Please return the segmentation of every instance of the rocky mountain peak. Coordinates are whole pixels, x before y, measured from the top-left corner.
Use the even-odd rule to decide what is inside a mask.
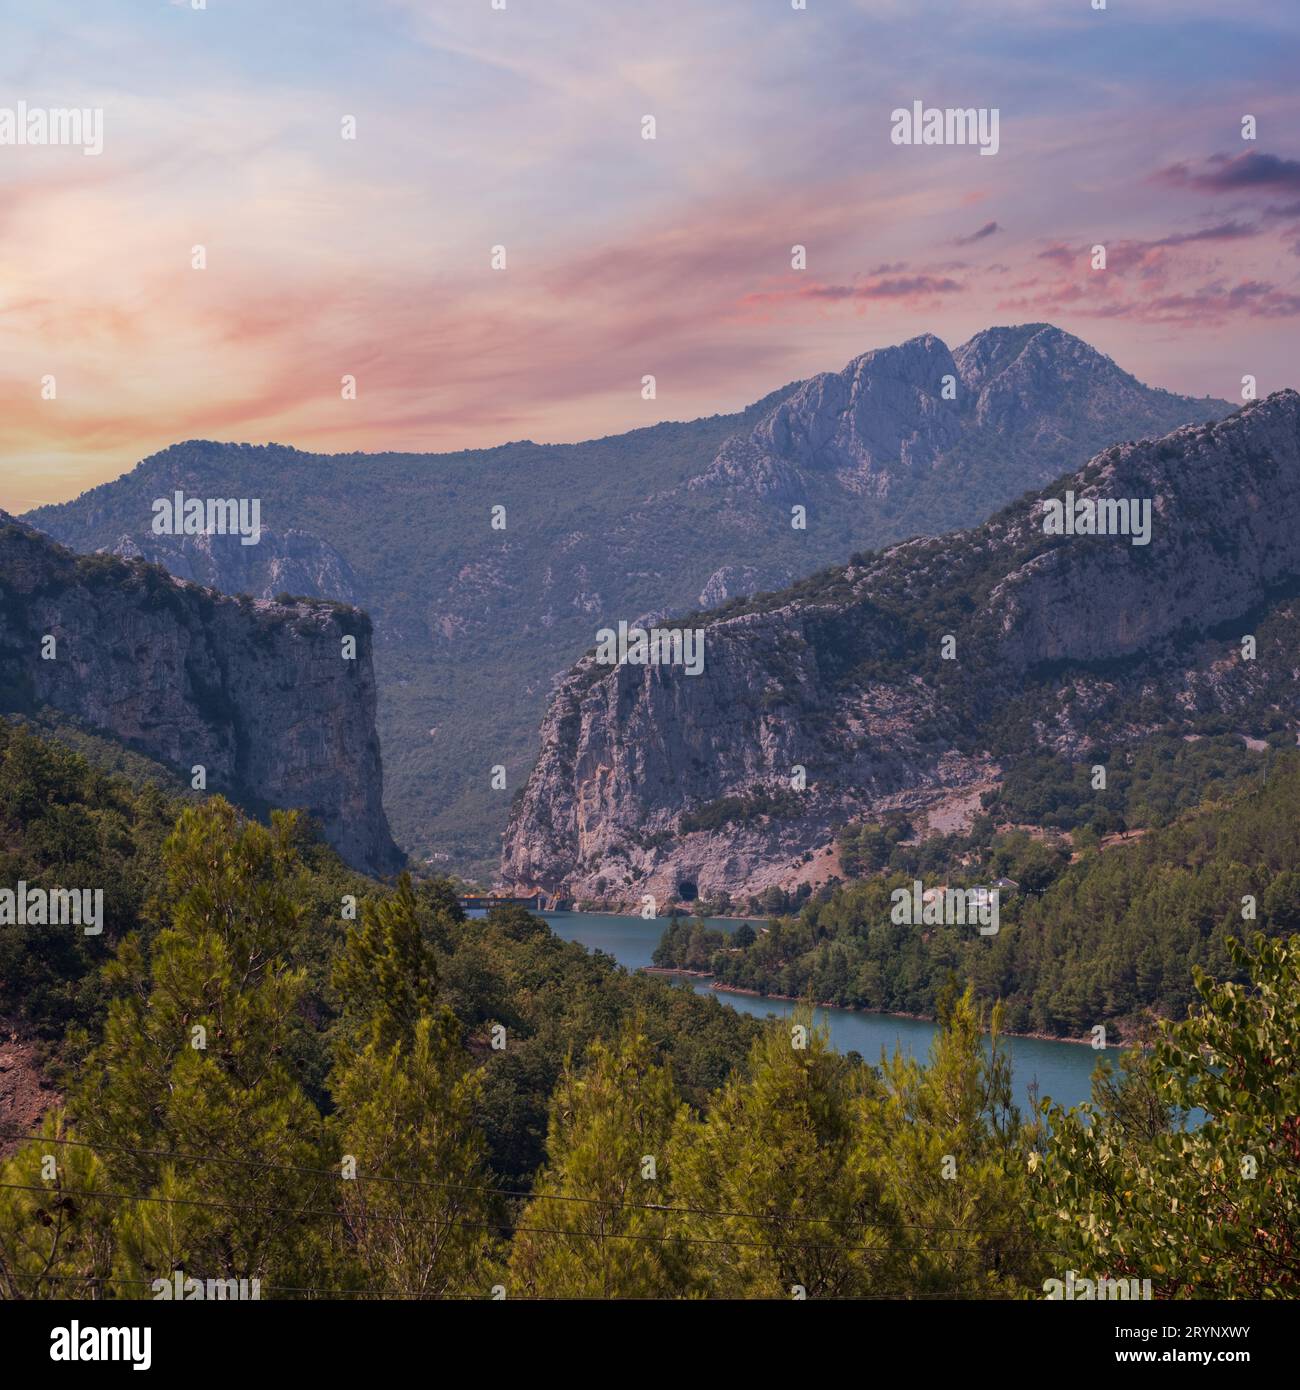
[[[899,345],[862,354],[837,373],[824,373],[806,382],[754,429],[750,444],[802,466],[831,470],[844,469],[869,475],[878,464],[895,459],[905,467],[929,464],[939,449],[956,441],[961,430],[954,413],[939,397],[943,376],[957,377],[957,369],[945,344],[933,335],[924,335]]]
[[[1226,401],[1197,402],[1146,387],[1083,341],[1048,323],[984,329],[953,352],[932,333],[855,357],[841,372],[816,375],[776,405],[747,435],[727,440],[711,468],[692,483],[692,488],[740,490],[781,502],[826,501],[828,483],[847,493],[889,499],[928,484],[940,500],[946,479],[969,478],[973,465],[1014,452],[1020,461],[1002,465],[1009,497],[1080,463],[1100,447],[1117,424],[1133,434],[1161,434],[1183,421],[1226,413],[1232,407]],[[946,512],[939,513],[940,529],[950,523]]]
[[[1086,354],[1101,360],[1101,355],[1084,342],[1049,324],[1035,324],[992,327],[981,331],[955,349],[953,354],[963,382],[969,391],[977,393],[991,380],[1011,367],[1029,351],[1040,361],[1075,357]]]
[[[506,814],[506,798],[483,796],[477,767],[505,763],[513,786],[531,764],[551,676],[590,647],[597,629],[651,611],[677,614],[777,588],[860,550],[973,525],[1027,491],[1075,469],[1116,439],[1159,436],[1180,425],[1229,413],[1231,404],[1173,396],[1134,383],[1096,353],[1106,371],[1083,372],[1086,346],[1045,324],[988,330],[954,353],[933,333],[861,354],[840,369],[769,392],[740,414],[661,424],[575,445],[512,445],[446,455],[305,453],[290,447],[189,441],[156,453],[123,477],[62,505],[38,509],[27,520],[80,553],[121,548],[230,593],[269,597],[283,591],[359,600],[374,617],[381,737],[392,750],[388,811],[404,843],[422,853],[452,851],[461,867],[490,873]],[[253,546],[151,534],[151,502],[180,488],[187,496],[260,498],[263,540]],[[493,531],[486,520],[497,503],[508,506],[509,530]],[[448,663],[475,673],[472,681],[447,681]],[[794,506],[802,507],[807,527],[791,527]]]

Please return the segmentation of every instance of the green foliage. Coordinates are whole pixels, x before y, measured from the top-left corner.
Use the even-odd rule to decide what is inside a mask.
[[[629,974],[607,956],[559,939],[541,922],[518,909],[496,909],[485,919],[467,920],[453,930],[448,954],[439,960],[444,999],[474,1036],[484,1036],[493,1023],[506,1027],[509,1045],[493,1056],[484,1076],[484,1113],[494,1167],[512,1187],[529,1181],[544,1158],[550,1098],[570,1056],[582,1057],[594,1042],[611,1039],[634,1016],[653,1045],[672,1061],[676,1083],[686,1098],[702,1104],[742,1060],[760,1025],[716,1000],[650,976]]]
[[[1265,755],[1250,749],[1240,737],[1226,734],[1191,740],[1169,736],[1154,736],[1133,747],[1113,753],[1103,749],[1075,762],[1051,755],[1020,758],[1010,764],[997,791],[985,798],[985,810],[999,820],[1065,830],[1091,825],[1102,836],[1132,828],[1160,828],[1203,801],[1231,795],[1262,774]],[[1092,787],[1092,766],[1106,766],[1106,789]]]
[[[90,1050],[68,1101],[82,1137],[101,1149],[110,1189],[151,1199],[107,1209],[115,1243],[115,1274],[148,1281],[182,1269],[197,1277],[255,1277],[292,1286],[325,1239],[310,1221],[292,1219],[295,1210],[325,1200],[328,1184],[309,1175],[327,1156],[319,1115],[288,1061],[289,1039],[304,996],[307,976],[285,959],[302,924],[292,817],[277,814],[271,828],[244,822],[226,802],[217,799],[183,813],[162,855],[173,905],[170,923],[147,949],[135,935],[125,938],[104,974],[113,996],[100,1042]],[[267,1213],[252,1221],[238,1211],[253,1182]],[[187,1160],[191,1154],[238,1157],[235,1163]]]
[[[421,906],[408,875],[403,874],[392,896],[364,902],[360,929],[349,932],[335,963],[332,982],[345,1016],[364,1020],[369,1027],[371,1041],[382,1050],[413,1042],[417,1022],[431,1013],[438,990],[438,971],[432,926],[421,923]],[[457,905],[455,920],[464,918]]]
[[[905,1291],[960,1297],[1010,1297],[1035,1286],[1046,1269],[1032,1227],[1024,1150],[1027,1137],[1013,1102],[1010,1058],[999,1042],[999,1010],[994,1009],[988,1048],[981,1041],[985,1023],[968,988],[956,999],[950,987],[938,1004],[942,1027],[935,1037],[927,1066],[899,1052],[882,1063],[883,1095],[870,1103],[871,1134],[890,1159],[884,1166],[888,1197],[902,1224],[892,1276]]]
[[[792,791],[775,791],[760,787],[745,795],[720,798],[680,817],[678,829],[682,834],[720,829],[725,826],[744,825],[769,817],[776,818],[798,816],[803,810],[798,794]]]
[[[530,1297],[606,1298],[657,1298],[682,1293],[687,1279],[687,1249],[674,1233],[674,1221],[662,1208],[672,1187],[669,1141],[683,1107],[668,1066],[661,1063],[637,1019],[631,1019],[609,1044],[595,1042],[581,1071],[569,1058],[552,1099],[547,1141],[547,1161],[534,1186],[534,1196],[522,1211],[510,1251],[509,1289]]]
[[[882,870],[891,865],[891,859],[900,843],[910,838],[913,833],[910,823],[902,816],[894,816],[883,821],[862,823],[845,828],[838,837],[841,865],[845,873],[851,878],[857,878]],[[902,864],[892,864],[901,869]]]
[[[1087,1277],[1151,1279],[1154,1298],[1295,1298],[1300,1291],[1300,1081],[1294,1063],[1300,1003],[1300,941],[1256,937],[1251,952],[1232,942],[1231,959],[1249,983],[1214,983],[1197,972],[1198,1009],[1188,1020],[1165,1027],[1153,1054],[1125,1090],[1140,1086],[1149,1097],[1140,1107],[1052,1109],[1048,1115],[1053,1139],[1035,1164],[1040,1227],[1048,1241],[1062,1249],[1061,1265]],[[1195,1109],[1207,1112],[1204,1123],[1189,1131],[1176,1121],[1180,1114]]]
[[[674,1200],[689,1213],[681,1218],[683,1231],[697,1244],[692,1289],[713,1297],[792,1298],[800,1288],[808,1298],[861,1296],[888,1287],[880,1265],[890,1254],[889,1209],[877,1157],[860,1129],[865,1095],[875,1089],[870,1072],[831,1051],[825,1035],[804,1015],[788,1023],[772,1023],[752,1048],[747,1072],[733,1077],[704,1118],[683,1117],[673,1144]]]
[[[1278,766],[1266,786],[1065,869],[1041,895],[1022,894],[1008,919],[1036,967],[1080,969],[1088,951],[1062,949],[1072,925],[1086,924],[1107,971],[1128,959],[1148,970],[1222,950],[1218,982],[1194,970],[1195,1012],[1094,1080],[1094,1104],[1025,1126],[1013,1105],[999,1009],[987,1014],[977,996],[1004,992],[986,965],[958,984],[967,958],[936,929],[922,961],[879,932],[891,880],[874,878],[748,937],[679,920],[669,944],[764,969],[793,987],[792,963],[810,959],[813,985],[830,990],[926,989],[940,1023],[928,1061],[882,1056],[878,1070],[834,1052],[806,1014],[763,1025],[661,980],[634,976],[568,942],[519,907],[465,920],[450,883],[361,885],[288,814],[258,825],[219,799],[184,807],[161,844],[153,838],[166,801],[22,731],[0,728],[0,778],[15,804],[16,850],[61,869],[94,804],[122,817],[116,851],[125,874],[155,845],[159,880],[137,893],[139,924],[116,936],[107,962],[82,961],[64,1107],[0,1166],[0,1298],[142,1296],[156,1278],[260,1278],[266,1298],[313,1289],[403,1297],[563,1297],[1036,1297],[1050,1276],[1151,1278],[1157,1297],[1295,1297],[1298,1287],[1300,1092],[1293,1063],[1300,1006],[1300,945],[1288,934],[1300,908],[1293,815],[1300,767]],[[1244,882],[1258,903],[1261,932],[1248,953],[1226,935]],[[340,931],[342,891],[368,888],[358,923]],[[103,836],[78,851],[103,864]]]
[[[666,929],[652,956],[653,963],[656,967],[696,971],[709,971],[714,952],[726,949],[731,938],[725,930],[711,928],[699,919],[675,918]]]
[[[772,885],[758,893],[749,895],[744,905],[745,911],[752,915],[763,915],[768,916],[795,911],[811,896],[811,887],[806,882],[798,885],[793,891]]]
[[[991,837],[981,851],[967,844],[928,885],[988,883],[1002,874],[1020,885],[1001,894],[999,933],[982,937],[968,927],[895,925],[890,919],[890,890],[910,886],[915,868],[849,885],[807,903],[798,916],[775,919],[746,947],[733,938],[729,950],[712,952],[708,967],[724,985],[850,1007],[933,1015],[949,973],[972,985],[984,1005],[1002,1000],[1009,1029],[1078,1037],[1100,1022],[1121,1038],[1150,1016],[1181,1017],[1195,998],[1193,974],[1198,967],[1221,979],[1238,978],[1226,941],[1240,930],[1252,897],[1256,923],[1270,936],[1293,931],[1300,918],[1300,824],[1293,811],[1300,798],[1300,758],[1277,753],[1267,783],[1248,782],[1230,802],[1206,806],[1142,837],[1067,862],[1059,846],[1019,831]],[[681,965],[689,942],[680,931],[665,936],[655,963]],[[959,862],[973,857],[983,870]]]
[[[0,1300],[39,1299],[89,1299],[102,1297],[101,1281],[111,1274],[113,1247],[111,1228],[101,1209],[81,1194],[103,1189],[106,1179],[104,1167],[91,1149],[75,1144],[76,1137],[62,1114],[52,1113],[46,1116],[39,1139],[21,1147],[11,1159],[0,1163]],[[57,1166],[51,1177],[48,1166],[49,1156],[57,1156]]]
[[[0,720],[0,882],[10,888],[21,880],[34,887],[102,888],[104,895],[103,935],[88,937],[76,929],[10,925],[0,928],[0,1014],[50,1047],[65,1034],[70,1024],[104,1008],[104,992],[96,971],[120,938],[152,918],[151,904],[163,887],[161,848],[183,804],[157,786],[106,773],[79,754],[16,723]]]
[[[471,1055],[465,1050],[461,1026],[450,1010],[442,1007],[415,1020],[408,1036],[385,1047],[377,1034],[359,1054],[343,1046],[331,1081],[337,1107],[332,1126],[340,1153],[356,1163],[355,1176],[341,1181],[340,1201],[359,1281],[380,1286],[394,1296],[422,1298],[489,1294],[497,1255],[494,1225],[499,1223],[487,1160],[487,1143],[478,1122],[482,1082]]]
[[[571,1049],[581,1049],[639,1009],[656,1044],[672,1051],[680,1083],[691,1097],[702,1098],[741,1060],[758,1025],[715,1001],[620,969],[613,960],[556,938],[543,921],[516,907],[493,910],[488,920],[465,921],[453,885],[441,879],[388,891],[348,869],[296,819],[277,822],[275,855],[257,870],[261,894],[281,874],[297,923],[277,938],[303,982],[282,1037],[283,1058],[314,1105],[325,1115],[334,1107],[327,1080],[336,1031],[362,1045],[374,1026],[390,1039],[408,1031],[433,1002],[451,1007],[467,1029],[482,1035],[492,1021],[508,1023],[512,1045],[485,1079],[481,1110],[494,1170],[512,1184],[529,1180],[543,1158],[549,1096]],[[139,766],[109,774],[41,732],[0,721],[0,882],[53,886],[104,886],[106,927],[100,937],[42,927],[0,928],[0,1017],[44,1044],[43,1059],[55,1075],[83,1071],[86,1052],[102,1039],[112,995],[132,987],[148,994],[151,953],[161,931],[171,925],[174,896],[164,861],[163,843],[192,799],[170,796]],[[227,807],[205,832],[205,851],[224,860],[221,844],[245,822]],[[361,901],[361,927],[344,945],[343,896]],[[394,983],[394,993],[374,995],[370,981],[376,974]],[[129,948],[109,973],[100,969],[129,938]]]
[[[667,1069],[636,1029],[591,1050],[585,1069],[568,1068],[553,1100],[547,1164],[514,1236],[509,1289],[536,1297],[840,1298],[926,1294],[932,1296],[1021,1296],[1040,1282],[1044,1265],[1033,1234],[1024,1148],[1028,1137],[1010,1103],[1009,1063],[997,1043],[986,1053],[977,1012],[968,992],[948,1009],[929,1067],[898,1057],[882,1062],[882,1077],[832,1051],[807,1014],[769,1025],[705,1112],[680,1102]]]

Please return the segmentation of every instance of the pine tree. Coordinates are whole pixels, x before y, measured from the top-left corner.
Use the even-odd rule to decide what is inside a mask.
[[[405,1297],[432,1298],[449,1295],[489,1295],[498,1276],[497,1251],[501,1215],[486,1160],[487,1144],[477,1120],[482,1101],[482,1079],[464,1042],[462,1026],[453,1013],[437,1001],[438,976],[429,911],[404,875],[392,896],[366,903],[360,925],[349,933],[334,971],[334,985],[343,1002],[346,1027],[339,1033],[330,1085],[338,1109],[330,1122],[349,1172],[342,1185],[342,1204],[362,1282]]]
[[[592,1044],[585,1068],[579,1069],[570,1058],[552,1098],[545,1167],[519,1220],[510,1259],[509,1290],[518,1297],[625,1298],[671,1297],[684,1290],[686,1249],[672,1234],[679,1219],[655,1208],[671,1205],[670,1135],[683,1110],[668,1065],[659,1063],[638,1019],[628,1022],[614,1042]]]
[[[51,1111],[44,1119],[40,1137],[28,1142],[0,1166],[0,1300],[39,1299],[96,1299],[112,1296],[115,1287],[104,1282],[112,1272],[114,1207],[85,1194],[105,1190],[108,1175],[92,1150],[82,1145],[60,1111]],[[123,1288],[120,1296],[147,1296],[146,1290]]]
[[[981,1018],[970,987],[958,996],[951,981],[938,1000],[940,1027],[932,1042],[928,1066],[900,1051],[882,1061],[883,1093],[865,1101],[862,1134],[869,1153],[883,1157],[888,1194],[900,1226],[891,1279],[897,1292],[977,1297],[1014,1296],[1036,1286],[1042,1272],[1039,1245],[1031,1224],[1027,1162],[1028,1134],[1012,1101],[1010,1058],[998,1041],[999,1012],[994,1011],[989,1049],[985,1051]]]
[[[333,972],[333,984],[348,1020],[361,1020],[365,1030],[383,1052],[400,1042],[410,1045],[418,1019],[431,1015],[438,992],[438,971],[430,924],[408,876],[403,874],[393,895],[364,902],[360,926],[349,931]]]
[[[496,1233],[503,1225],[486,1161],[487,1143],[475,1120],[481,1099],[481,1079],[462,1041],[460,1025],[448,1009],[416,1019],[411,1037],[386,1047],[374,1039],[350,1060],[343,1059],[331,1080],[338,1108],[333,1121],[345,1165],[355,1164],[355,1177],[342,1181],[343,1209],[365,1286],[381,1288],[388,1295],[421,1298],[459,1295],[488,1297],[499,1277]]]
[[[303,994],[304,976],[284,959],[302,922],[293,887],[300,868],[293,848],[294,818],[277,814],[270,829],[247,821],[219,797],[183,814],[163,851],[174,906],[168,926],[148,950],[137,936],[125,939],[105,975],[119,994],[111,1001],[102,1042],[91,1051],[69,1100],[84,1136],[94,1144],[116,1194],[117,1275],[148,1280],[182,1269],[195,1278],[248,1278],[294,1286],[305,1268],[320,1267],[320,1250],[334,1239],[327,1215],[334,1198],[320,1116],[284,1060]]]
[[[695,1289],[706,1296],[787,1298],[846,1297],[869,1294],[879,1287],[878,1268],[887,1259],[892,1238],[877,1156],[859,1141],[856,1123],[863,1092],[872,1085],[869,1072],[831,1051],[825,1030],[814,1028],[808,1011],[771,1024],[753,1047],[747,1075],[733,1076],[702,1121],[680,1120],[673,1144],[674,1191],[679,1205],[695,1209],[682,1226],[695,1242]]]

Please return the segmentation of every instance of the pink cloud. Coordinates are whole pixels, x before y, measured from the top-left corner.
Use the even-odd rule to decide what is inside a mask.
[[[881,300],[930,301],[937,295],[959,293],[965,288],[961,283],[949,277],[922,273],[913,275],[871,278],[850,285],[817,283],[754,293],[745,296],[744,302],[750,304],[776,303],[802,300],[843,302]]]

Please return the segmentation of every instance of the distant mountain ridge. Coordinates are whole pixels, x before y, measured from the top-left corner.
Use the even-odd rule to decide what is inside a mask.
[[[747,491],[789,503],[842,503],[849,498],[877,501],[901,534],[935,534],[973,522],[968,492],[973,484],[1004,502],[1081,464],[1101,447],[1125,438],[1164,434],[1180,425],[1230,413],[1228,401],[1195,401],[1148,388],[1082,341],[1048,324],[984,330],[952,352],[932,333],[862,355],[838,373],[824,373],[798,386],[747,434],[728,439],[709,469],[688,486],[734,497]]]
[[[559,685],[542,726],[542,754],[506,832],[502,876],[507,882],[613,907],[685,896],[751,892],[791,882],[808,856],[825,854],[838,824],[895,807],[922,808],[993,779],[1000,759],[1036,749],[1082,758],[1097,746],[1155,730],[1193,733],[1204,719],[1240,720],[1244,729],[1294,728],[1300,644],[1300,394],[1285,390],[1211,425],[1178,429],[1161,440],[1108,447],[1078,473],[1026,497],[972,531],[903,542],[769,595],[683,620],[704,629],[704,673],[694,678],[675,666],[599,665],[589,653]],[[1049,535],[1043,519],[1070,492],[1077,502],[1146,498],[1154,515],[1149,545],[1135,545],[1127,535]]]
[[[602,626],[711,605],[784,585],[862,548],[968,525],[1121,439],[1160,435],[1179,425],[1228,414],[1229,402],[1187,398],[1148,388],[1081,341],[1045,324],[986,330],[953,352],[931,334],[860,356],[842,370],[782,388],[739,414],[655,426],[576,445],[516,444],[457,454],[312,455],[288,447],[189,442],[147,459],[122,478],[26,519],[73,549],[141,555],[229,592],[269,598],[285,589],[358,603],[372,615],[388,811],[401,844],[441,865],[491,874],[510,802],[536,757],[536,732],[556,673],[585,652]],[[150,502],[177,489],[198,497],[260,497],[265,535],[261,546],[243,547],[232,537],[155,537]],[[491,768],[506,767],[507,790],[492,789]],[[806,530],[791,526],[793,505],[807,508]],[[505,508],[505,530],[490,525],[497,506]]]
[[[0,512],[0,712],[59,711],[181,773],[189,786],[192,768],[203,767],[207,786],[259,810],[267,806],[303,808],[320,821],[325,838],[356,868],[380,874],[396,870],[403,860],[392,840],[382,804],[382,764],[374,721],[375,689],[370,654],[370,625],[365,613],[331,602],[238,601],[176,578],[151,565],[106,555],[78,556]],[[343,638],[355,638],[356,658],[344,659]]]

